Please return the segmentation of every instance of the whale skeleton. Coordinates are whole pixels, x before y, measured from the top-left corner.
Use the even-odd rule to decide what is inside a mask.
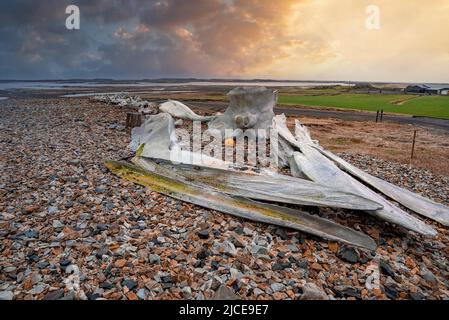
[[[368,236],[334,222],[300,210],[290,208],[285,205],[329,207],[357,210],[361,215],[365,213],[425,236],[434,236],[438,233],[433,227],[403,210],[388,199],[392,199],[419,214],[447,226],[449,225],[449,208],[443,205],[370,175],[347,162],[331,152],[321,147],[318,142],[312,139],[308,129],[296,119],[294,135],[287,127],[285,115],[273,116],[270,130],[275,130],[279,136],[279,162],[290,169],[291,176],[279,174],[267,168],[247,167],[243,168],[232,163],[196,152],[185,150],[178,142],[173,118],[206,122],[213,121],[217,116],[204,117],[196,114],[189,107],[178,101],[170,100],[159,105],[159,114],[148,116],[140,128],[133,128],[130,148],[137,153],[133,160],[133,164],[107,160],[106,165],[113,173],[171,197],[225,213],[252,220],[292,228],[331,240],[337,241],[373,250],[376,246],[375,241]],[[238,114],[239,108],[232,111]]]

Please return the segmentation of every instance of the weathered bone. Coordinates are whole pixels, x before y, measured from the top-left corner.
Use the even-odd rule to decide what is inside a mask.
[[[128,147],[139,156],[150,158],[169,160],[175,162],[190,164],[200,164],[211,167],[227,169],[234,166],[232,163],[226,162],[220,159],[211,157],[204,154],[191,152],[183,149],[179,144],[176,135],[173,118],[168,113],[160,113],[160,114],[149,116],[141,127],[132,129],[132,140]]]
[[[199,121],[205,122],[213,120],[216,116],[200,116],[195,113],[188,107],[184,104],[178,101],[172,100],[163,103],[159,105],[159,110],[162,112],[167,113],[174,117],[186,120]]]
[[[258,174],[251,171],[245,172],[233,170],[227,170],[181,164],[175,164],[165,161],[154,161],[147,158],[135,157],[132,161],[137,165],[145,169],[177,180],[194,184],[199,183],[217,191],[226,193],[232,195],[246,197],[251,199],[309,206],[320,206],[333,207],[357,210],[375,210],[383,207],[377,203],[353,194],[343,192],[306,180],[278,174]]]
[[[294,158],[299,170],[313,181],[330,186],[336,189],[360,195],[383,205],[383,209],[367,212],[372,215],[424,235],[433,236],[437,234],[435,230],[420,220],[414,217],[397,207],[393,205],[388,201],[347,174],[342,171],[326,157],[310,145],[311,139],[304,139],[299,140],[294,137],[286,125],[285,115],[275,117],[273,124],[280,136],[290,143],[301,152],[294,152]]]
[[[355,167],[336,155],[324,149],[319,145],[313,144],[312,146],[318,150],[327,157],[339,165],[348,172],[379,191],[417,213],[441,223],[446,226],[449,226],[449,208],[441,204],[435,202],[420,195],[404,189],[378,178],[371,175]],[[299,121],[296,125],[298,129],[300,125]]]
[[[208,124],[210,130],[219,130],[223,131],[227,129],[235,130],[236,129],[268,129],[271,125],[274,114],[273,109],[277,102],[277,91],[272,90],[262,87],[241,87],[231,90],[228,94],[230,101],[229,107],[227,109],[223,114],[218,116]]]
[[[130,96],[126,93],[118,93],[114,94],[109,94],[97,95],[92,98],[93,101],[98,101],[107,103],[117,105],[121,107],[126,107],[141,108],[149,106],[151,104],[149,101],[143,100],[138,96]]]
[[[164,159],[170,159],[170,151],[175,151],[180,148],[178,144],[176,134],[174,130],[174,122],[172,117],[169,114],[161,113],[156,115],[148,117],[141,127],[134,128],[132,131],[132,140],[129,146],[131,150],[135,151],[139,148],[142,150],[138,151],[148,157],[153,157],[157,156]]]
[[[305,232],[333,241],[338,241],[352,245],[358,246],[372,250],[376,249],[376,244],[369,236],[333,222],[298,210],[293,210],[288,208],[265,203],[261,203],[240,197],[234,197],[186,182],[181,182],[159,174],[130,165],[126,163],[113,161],[109,161],[105,164],[112,172],[123,178],[150,188],[152,190],[161,193],[179,200],[186,201],[207,208],[219,211],[251,220],[290,228]]]
[[[305,180],[280,175],[273,173],[269,174],[267,170],[261,170],[265,175],[256,175],[255,171],[247,171],[253,174],[232,173],[233,165],[218,159],[181,150],[177,140],[172,117],[164,112],[155,116],[150,116],[141,127],[133,130],[133,139],[132,146],[138,146],[137,158],[150,158],[174,161],[185,164],[196,164],[211,167],[207,170],[199,171],[189,170],[189,166],[182,167],[190,180],[206,180],[215,183],[219,183],[231,193],[236,190],[240,190],[238,195],[251,197],[251,193],[259,194],[256,199],[276,201],[295,204],[319,206],[328,205],[326,206],[345,208],[357,210],[372,210],[379,209],[380,205],[365,198],[331,189]],[[145,168],[146,163],[143,159],[138,163]]]
[[[438,221],[447,226],[449,222],[449,208],[393,185],[366,173],[321,147],[317,141],[313,141],[307,129],[296,120],[295,136],[287,129],[285,115],[274,116],[273,108],[277,100],[277,91],[259,88],[236,88],[229,93],[230,104],[225,113],[211,117],[199,116],[182,103],[171,100],[159,106],[159,110],[165,112],[148,118],[142,126],[133,130],[130,148],[137,152],[133,161],[138,167],[123,163],[108,162],[108,168],[127,179],[147,186],[154,190],[172,197],[216,210],[257,221],[289,227],[326,238],[372,249],[376,246],[371,238],[334,222],[288,208],[254,201],[249,199],[290,204],[337,207],[365,211],[372,215],[424,235],[433,236],[437,234],[433,228],[399,208],[351,176],[352,175],[381,192],[417,212]],[[243,172],[237,171],[235,165],[212,157],[182,149],[177,140],[173,117],[197,121],[209,121],[209,129],[223,131],[227,129],[269,129],[279,132],[279,161],[284,167],[289,167],[293,177],[281,175],[264,168],[250,168]],[[139,99],[118,96],[111,101],[120,104],[127,102],[136,105],[143,102]],[[347,173],[341,170],[338,166],[342,167]]]

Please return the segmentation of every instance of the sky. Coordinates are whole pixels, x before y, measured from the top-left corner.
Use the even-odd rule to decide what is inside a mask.
[[[449,82],[449,0],[337,0],[82,0],[0,0],[0,79],[62,79],[85,78],[140,79],[179,77],[215,78],[362,81],[407,82]],[[67,5],[77,5],[80,10],[80,30],[66,29]],[[377,6],[379,15],[373,17],[373,11],[367,11],[368,6]],[[378,28],[367,28],[367,22],[378,21]]]

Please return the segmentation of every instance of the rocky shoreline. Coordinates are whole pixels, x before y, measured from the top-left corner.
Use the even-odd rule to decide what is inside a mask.
[[[83,99],[10,99],[1,102],[0,135],[2,173],[0,183],[0,299],[204,299],[230,297],[248,299],[449,299],[449,229],[428,220],[439,232],[438,238],[429,239],[391,227],[386,223],[358,213],[326,208],[313,210],[317,213],[370,235],[379,245],[375,253],[321,240],[298,232],[243,220],[168,198],[115,177],[103,165],[104,159],[122,159],[130,156],[126,147],[130,139],[125,127],[125,109]],[[370,173],[448,205],[449,200],[449,177],[433,175],[428,171],[363,155],[344,154],[345,159]]]

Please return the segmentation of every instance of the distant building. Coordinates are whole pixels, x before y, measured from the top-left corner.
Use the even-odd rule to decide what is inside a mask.
[[[411,85],[409,86],[408,86],[403,90],[407,93],[426,93],[426,86],[422,85]]]
[[[404,90],[404,92],[409,93],[429,94],[429,95],[433,94],[438,95],[448,95],[449,93],[449,85],[448,87],[439,85],[428,85],[425,84],[421,85],[413,85],[407,86]]]

